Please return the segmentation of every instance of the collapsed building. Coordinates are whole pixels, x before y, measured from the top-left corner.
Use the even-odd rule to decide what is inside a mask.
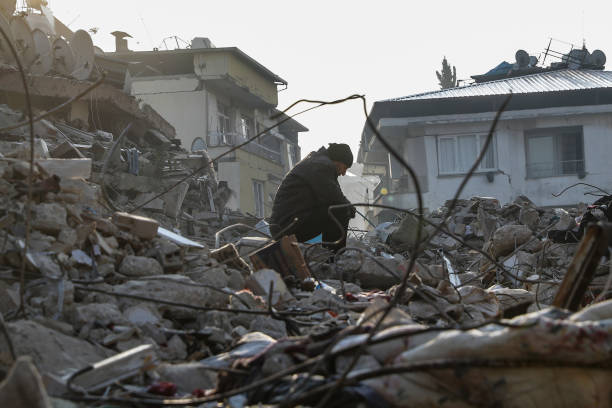
[[[7,60],[0,73],[0,301],[0,405],[20,408],[112,406],[242,406],[268,404],[291,406],[497,406],[510,407],[539,406],[610,407],[612,330],[611,271],[607,251],[608,224],[610,197],[564,209],[540,207],[522,194],[506,202],[488,197],[449,200],[424,214],[404,209],[394,222],[381,223],[334,255],[320,245],[300,244],[289,236],[274,240],[253,225],[260,219],[222,208],[228,203],[209,151],[181,149],[175,124],[123,91],[121,80],[114,82],[112,72],[132,72],[125,60],[100,54],[96,67],[109,66],[82,79],[54,71],[36,75],[25,66],[34,114],[29,118],[24,89],[18,86],[22,72]],[[34,149],[30,149],[30,118],[34,126]],[[302,128],[289,122],[293,133]]]

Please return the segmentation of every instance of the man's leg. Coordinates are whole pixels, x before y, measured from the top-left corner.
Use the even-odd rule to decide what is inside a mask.
[[[340,208],[333,211],[334,217],[337,221],[331,218],[326,210],[324,221],[321,227],[323,242],[336,242],[338,243],[325,245],[323,246],[335,252],[346,246],[346,240],[349,221],[350,219],[346,213],[346,208]],[[339,222],[342,227],[341,229],[338,224]]]

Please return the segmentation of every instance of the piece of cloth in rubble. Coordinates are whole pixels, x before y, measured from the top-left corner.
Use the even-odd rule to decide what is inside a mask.
[[[349,220],[355,215],[355,208],[350,206],[333,210],[334,216],[342,226],[342,231],[329,215],[328,211],[329,205],[350,204],[349,200],[343,194],[338,181],[338,176],[335,164],[330,158],[326,148],[322,147],[317,152],[312,152],[295,166],[284,178],[276,194],[270,219],[270,226],[273,237],[284,230],[283,235],[295,234],[298,242],[304,242],[322,233],[324,242],[331,242],[341,240],[340,244],[330,247],[330,249],[338,249],[345,246],[346,232]],[[288,229],[296,217],[298,221]]]

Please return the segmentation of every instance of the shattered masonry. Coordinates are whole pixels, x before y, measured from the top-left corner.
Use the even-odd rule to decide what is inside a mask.
[[[333,257],[318,245],[298,244],[291,236],[272,241],[260,219],[226,207],[230,196],[205,151],[187,152],[175,143],[176,129],[157,112],[107,82],[95,88],[96,115],[88,113],[87,103],[75,102],[34,124],[34,151],[30,150],[28,125],[13,126],[25,120],[19,71],[10,63],[0,66],[0,192],[0,394],[0,407],[160,406],[170,404],[212,407],[220,403],[234,407],[264,404],[295,406],[494,406],[513,407],[536,406],[609,407],[611,403],[612,300],[608,300],[611,283],[611,264],[605,259],[611,196],[572,208],[539,208],[524,195],[506,204],[488,196],[452,201],[422,216],[409,211],[397,211],[397,220],[381,224],[362,235],[349,237],[347,248]],[[29,75],[35,114],[40,114],[86,90],[93,83],[67,75]],[[36,159],[31,182],[31,218],[26,220],[30,154]],[[410,255],[418,245],[424,246],[413,264]]]

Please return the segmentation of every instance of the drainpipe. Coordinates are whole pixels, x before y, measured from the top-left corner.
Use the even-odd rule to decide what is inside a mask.
[[[200,81],[201,87],[204,92],[205,104],[205,137],[204,139],[206,143],[206,148],[208,151],[209,143],[209,129],[210,125],[209,110],[209,102],[208,91],[204,85],[204,82],[201,78]]]

